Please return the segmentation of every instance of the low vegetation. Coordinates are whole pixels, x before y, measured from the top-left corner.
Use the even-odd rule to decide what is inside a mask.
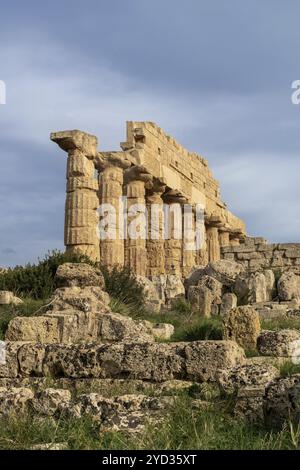
[[[31,416],[3,418],[0,421],[0,449],[28,449],[43,443],[65,443],[68,449],[136,450],[140,449],[165,450],[172,449],[183,450],[187,449],[202,450],[292,450],[300,448],[300,428],[295,428],[287,423],[281,431],[275,432],[270,432],[258,426],[252,426],[231,417],[227,410],[227,403],[217,403],[206,407],[202,410],[193,410],[193,402],[191,397],[184,395],[177,399],[169,414],[159,428],[149,425],[141,435],[129,436],[119,432],[109,432],[103,433],[93,421],[87,418],[78,420],[61,418],[56,424],[53,420],[35,418]]]
[[[282,317],[275,318],[271,320],[262,320],[261,325],[262,329],[269,330],[276,330],[276,331],[284,329],[300,329],[300,318],[298,317],[288,316],[290,317],[284,316],[280,316]]]

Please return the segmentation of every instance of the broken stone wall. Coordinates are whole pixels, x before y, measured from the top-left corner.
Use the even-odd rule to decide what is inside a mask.
[[[258,237],[247,237],[244,243],[237,246],[227,246],[221,248],[221,258],[238,262],[244,265],[246,269],[254,272],[262,268],[283,271],[288,269],[300,273],[300,243],[278,243],[268,244],[264,238]]]

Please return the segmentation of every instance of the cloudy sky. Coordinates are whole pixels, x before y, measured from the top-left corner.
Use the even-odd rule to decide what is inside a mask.
[[[0,266],[22,264],[44,255],[49,249],[63,248],[63,221],[66,154],[48,140],[51,131],[78,128],[98,135],[101,150],[119,149],[119,141],[125,140],[125,120],[150,120],[156,122],[185,146],[207,158],[216,178],[221,182],[222,195],[232,211],[246,221],[249,235],[265,236],[269,241],[300,241],[300,157],[300,107],[291,103],[291,83],[300,78],[299,41],[300,2],[296,0],[184,0],[54,0],[50,2],[9,0],[1,3],[0,56],[0,79],[6,82],[8,102],[0,107]]]

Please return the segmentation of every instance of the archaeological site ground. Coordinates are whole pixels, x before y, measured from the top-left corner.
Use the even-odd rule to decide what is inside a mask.
[[[262,237],[252,237],[247,232],[247,223],[232,213],[222,199],[219,185],[204,158],[187,150],[154,123],[129,121],[126,126],[126,140],[120,144],[120,150],[102,151],[95,136],[79,130],[55,131],[51,135],[53,154],[59,151],[66,160],[65,252],[52,251],[37,263],[0,269],[0,449],[63,450],[81,449],[128,450],[148,449],[159,450],[281,449],[291,450],[300,448],[300,243],[269,243]]]

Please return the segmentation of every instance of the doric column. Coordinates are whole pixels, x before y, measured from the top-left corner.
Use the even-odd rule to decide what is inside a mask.
[[[177,190],[169,190],[163,197],[165,202],[169,207],[165,215],[166,225],[168,231],[165,235],[166,239],[164,244],[165,250],[165,268],[166,274],[170,274],[182,276],[182,205],[187,202],[186,198]]]
[[[50,137],[52,141],[56,142],[62,149],[68,153],[67,170],[67,179],[65,215],[65,239],[66,251],[83,254],[87,256],[94,261],[99,261],[100,257],[97,230],[98,217],[97,210],[99,203],[97,194],[98,188],[98,183],[95,177],[95,169],[93,161],[97,154],[97,137],[77,130],[52,133]]]
[[[230,241],[229,237],[230,233],[230,229],[225,226],[219,228],[219,239],[220,247],[230,246]]]
[[[147,268],[147,257],[146,246],[147,228],[145,195],[146,187],[151,187],[151,183],[152,177],[143,166],[134,166],[125,171],[125,178],[127,201],[127,237],[125,241],[125,263],[136,275],[146,276]]]
[[[219,233],[219,229],[222,225],[221,219],[217,216],[212,216],[208,217],[207,216],[206,225],[207,250],[208,252],[208,261],[211,262],[220,260],[220,250]]]
[[[183,232],[182,255],[182,273],[183,277],[187,277],[192,270],[196,263],[196,251],[194,247],[196,240],[195,241],[196,217],[195,210],[192,205],[188,204],[183,206]]]
[[[122,206],[123,186],[124,179],[123,174],[124,170],[130,167],[130,162],[114,153],[105,156],[102,160],[100,154],[97,162],[97,166],[99,170],[100,215],[100,256],[102,264],[109,268],[116,266],[124,266],[124,226],[124,222]]]
[[[154,178],[152,188],[146,191],[146,199],[148,223],[148,234],[146,242],[147,260],[147,276],[151,277],[161,275],[165,273],[165,260],[164,237],[164,209],[162,195],[165,190],[166,185],[157,179]]]

